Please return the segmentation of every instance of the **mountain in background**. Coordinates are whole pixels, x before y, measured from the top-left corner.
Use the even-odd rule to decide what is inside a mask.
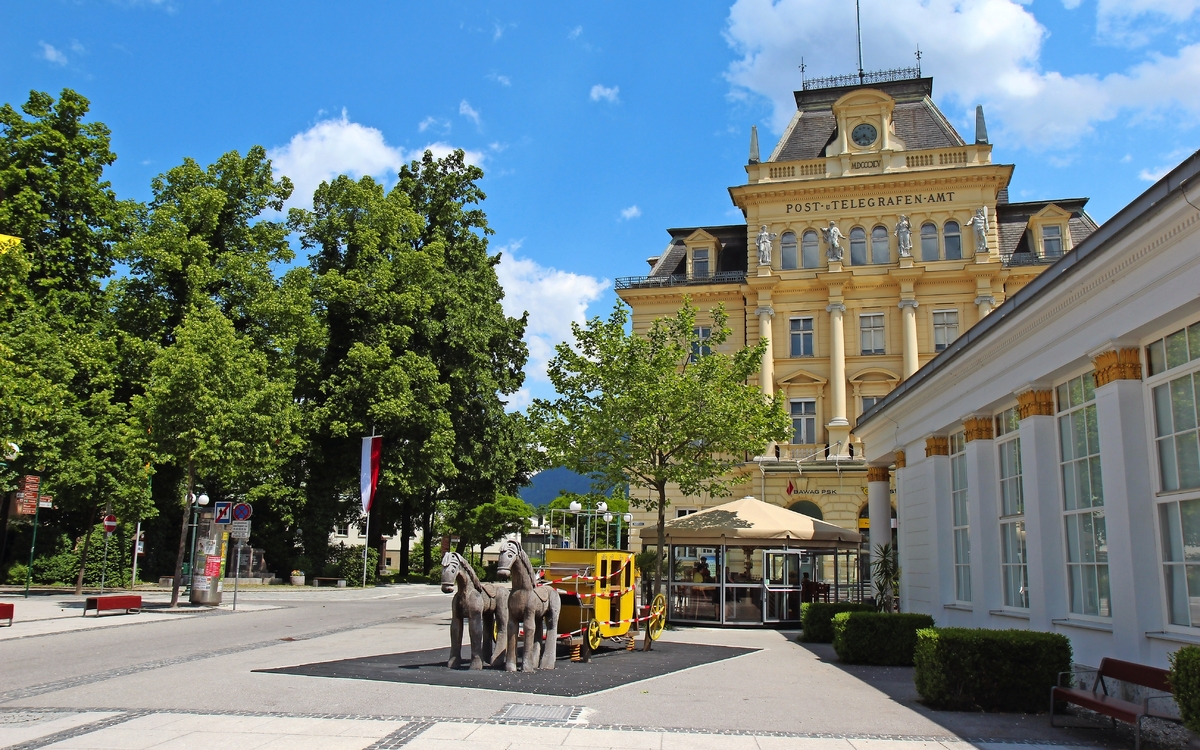
[[[551,502],[564,490],[572,493],[585,494],[591,491],[591,482],[589,478],[563,467],[557,467],[537,473],[533,478],[531,484],[520,489],[519,494],[520,498],[536,509],[547,505]]]

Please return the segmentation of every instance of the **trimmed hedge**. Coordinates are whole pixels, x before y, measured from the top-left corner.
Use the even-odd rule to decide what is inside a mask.
[[[1018,712],[1038,713],[1046,710],[1050,688],[1056,684],[1058,673],[1071,671],[1072,653],[1070,641],[1061,634],[1034,631],[951,628],[935,629],[918,630],[914,657],[916,689],[926,704],[936,709]]]
[[[1200,646],[1185,646],[1170,655],[1170,669],[1168,678],[1185,727],[1193,733],[1200,734]]]
[[[912,666],[917,640],[917,631],[934,627],[934,620],[930,615],[908,613],[850,612],[842,612],[833,617],[833,646],[840,660],[847,663],[893,666]]]
[[[833,620],[834,616],[843,612],[875,612],[874,606],[847,602],[829,603],[812,602],[802,604],[802,631],[801,640],[805,642],[820,643],[830,643],[834,640]]]

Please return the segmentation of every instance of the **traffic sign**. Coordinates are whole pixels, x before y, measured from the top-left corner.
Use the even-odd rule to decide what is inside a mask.
[[[233,503],[229,501],[219,501],[214,504],[215,516],[215,523],[220,524],[230,524],[232,519],[231,511]]]
[[[116,529],[118,521],[115,515],[109,514],[104,517],[102,522],[105,533],[109,534],[113,533]]]
[[[252,507],[250,503],[241,502],[234,505],[232,512],[234,521],[241,521],[250,519],[252,515]]]
[[[38,507],[44,509],[54,509],[53,496],[47,495],[40,495],[38,502]]]
[[[231,525],[230,535],[235,539],[243,541],[249,538],[251,527],[251,521],[247,519],[245,520],[234,520]]]

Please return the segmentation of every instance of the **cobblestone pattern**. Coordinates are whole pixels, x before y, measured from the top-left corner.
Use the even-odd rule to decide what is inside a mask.
[[[58,742],[80,736],[123,723],[130,720],[154,713],[154,711],[123,711],[122,713],[69,729],[61,731],[18,744],[7,746],[4,750],[32,750],[45,747]],[[63,713],[75,714],[93,710],[69,709],[52,709],[43,713]],[[10,709],[0,709],[6,713]]]
[[[434,725],[437,721],[412,721],[394,732],[370,745],[366,750],[388,750],[405,746],[412,740]]]
[[[130,675],[176,665],[279,645],[284,640],[277,638],[259,642],[174,657],[120,667],[104,671],[7,691],[0,693],[0,704],[91,684]],[[398,618],[392,617],[385,619],[348,625],[304,634],[297,637],[290,637],[287,641],[301,641],[395,622]]]

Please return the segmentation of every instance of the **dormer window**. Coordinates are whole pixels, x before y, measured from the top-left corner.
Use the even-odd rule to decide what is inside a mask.
[[[1062,228],[1058,225],[1045,225],[1041,228],[1042,240],[1042,257],[1047,258],[1056,258],[1061,257],[1063,253],[1062,234]]]
[[[710,250],[706,248],[702,249],[697,249],[693,251],[693,255],[692,270],[694,278],[707,278],[710,274]]]

